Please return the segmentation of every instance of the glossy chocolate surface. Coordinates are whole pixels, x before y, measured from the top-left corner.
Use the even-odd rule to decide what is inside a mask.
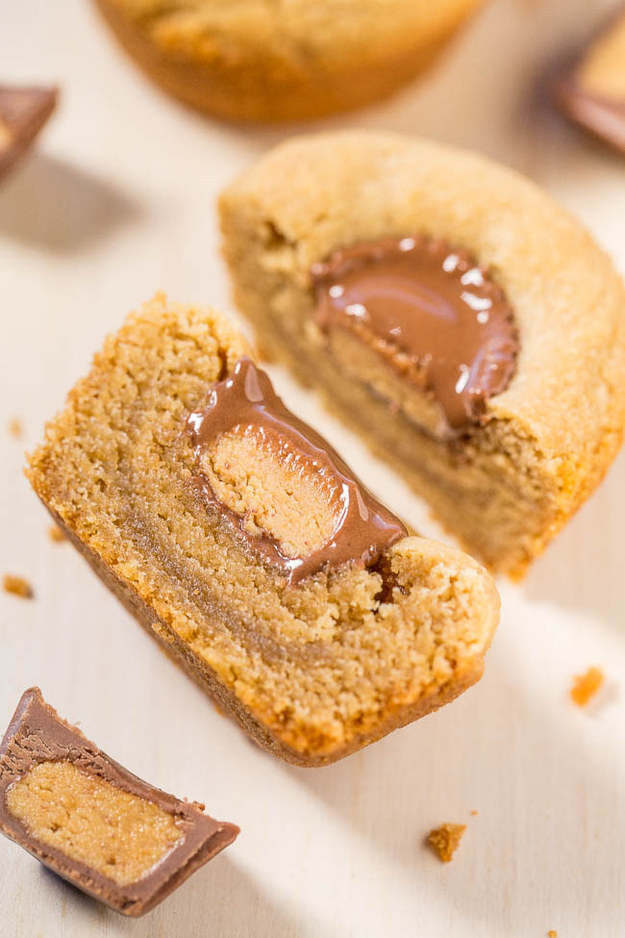
[[[502,291],[465,251],[452,249],[446,242],[417,236],[361,243],[334,251],[327,261],[313,266],[312,275],[317,302],[314,317],[322,331],[339,328],[353,331],[411,380],[424,389],[440,406],[450,436],[479,421],[490,398],[506,389],[515,371],[518,339],[513,313]]]
[[[287,557],[276,539],[266,534],[252,535],[242,526],[242,518],[219,502],[205,475],[198,471],[198,478],[207,502],[218,507],[234,531],[259,557],[285,574],[291,584],[328,567],[335,567],[351,561],[364,566],[371,565],[388,546],[408,534],[404,524],[379,502],[360,483],[335,450],[321,436],[290,412],[275,393],[268,375],[246,357],[236,363],[231,377],[212,385],[206,408],[189,416],[187,426],[199,462],[205,449],[213,444],[222,434],[253,427],[261,431],[259,439],[281,459],[291,459],[300,473],[306,473],[334,494],[339,506],[334,530],[327,542],[307,556]],[[301,504],[301,511],[305,512],[308,506]]]

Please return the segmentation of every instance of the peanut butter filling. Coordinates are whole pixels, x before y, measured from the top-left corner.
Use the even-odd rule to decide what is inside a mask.
[[[42,761],[8,788],[5,798],[8,812],[25,826],[30,836],[61,851],[73,860],[81,862],[122,886],[138,881],[162,861],[183,838],[183,833],[172,815],[155,803],[124,791],[102,778],[82,771],[70,761]]]
[[[322,549],[339,525],[342,511],[342,491],[335,478],[323,474],[323,467],[310,464],[301,453],[294,450],[279,436],[264,428],[251,426],[240,432],[226,432],[200,456],[200,465],[218,500],[240,518],[242,528],[253,537],[268,535],[277,542],[282,553],[290,559],[307,556]],[[302,505],[307,505],[307,510],[302,512]]]
[[[200,489],[209,503],[220,510],[235,532],[262,558],[283,570],[293,583],[324,568],[350,562],[367,566],[374,562],[387,547],[407,534],[406,527],[362,486],[327,441],[289,412],[275,393],[268,376],[245,357],[236,364],[232,377],[212,385],[206,410],[191,414],[186,424],[195,448]]]

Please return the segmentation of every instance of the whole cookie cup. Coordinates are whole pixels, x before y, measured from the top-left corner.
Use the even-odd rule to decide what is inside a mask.
[[[207,0],[162,4],[154,0],[95,0],[123,46],[151,78],[176,97],[198,109],[224,118],[265,121],[285,121],[311,118],[358,107],[384,97],[427,68],[468,15],[480,5],[480,0],[336,0],[306,3],[301,0],[276,5],[248,0],[232,4]]]
[[[277,148],[230,186],[220,199],[224,246],[239,307],[256,324],[265,352],[287,362],[302,382],[320,389],[329,407],[359,430],[377,453],[390,461],[431,503],[441,520],[490,566],[519,576],[598,484],[621,444],[625,406],[625,291],[610,262],[584,229],[535,185],[513,172],[475,155],[417,139],[362,132],[344,132],[296,139]]]

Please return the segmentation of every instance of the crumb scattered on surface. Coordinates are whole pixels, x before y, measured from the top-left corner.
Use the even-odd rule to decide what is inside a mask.
[[[25,599],[30,599],[34,597],[34,592],[30,583],[23,577],[11,574],[4,574],[3,579],[3,587],[4,591]]]
[[[57,543],[64,542],[66,538],[63,532],[58,525],[51,525],[48,530],[49,537],[51,541]]]
[[[17,439],[21,438],[23,434],[23,427],[22,423],[19,418],[15,417],[10,419],[8,425],[8,429],[11,436]]]
[[[599,690],[603,684],[604,680],[604,675],[601,669],[595,666],[591,666],[584,674],[575,676],[573,682],[570,692],[570,696],[572,700],[577,706],[582,707],[586,706]]]
[[[547,934],[547,938],[558,938],[558,934],[557,931],[552,929],[553,930],[549,930]]]
[[[444,823],[438,828],[433,829],[429,834],[427,838],[427,842],[437,854],[441,862],[450,862],[462,838],[466,829],[466,825],[450,823]]]
[[[470,814],[473,816],[477,816],[479,812],[476,810],[471,810]]]

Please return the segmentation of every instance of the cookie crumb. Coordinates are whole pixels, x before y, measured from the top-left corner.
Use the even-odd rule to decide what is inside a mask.
[[[8,427],[9,434],[16,439],[22,438],[23,434],[23,427],[22,423],[19,418],[15,417],[9,420]]]
[[[6,592],[25,599],[30,599],[34,597],[34,592],[30,583],[23,577],[11,574],[4,574],[3,579],[3,588]]]
[[[572,700],[578,707],[582,707],[586,706],[599,690],[603,684],[604,680],[604,675],[601,669],[595,666],[591,666],[584,674],[575,676],[573,682],[570,692],[570,696]]]
[[[427,838],[427,842],[437,854],[441,862],[450,862],[455,852],[466,829],[466,825],[450,823],[444,823],[438,828],[433,829],[429,834]]]
[[[547,938],[558,938],[558,934],[556,930],[550,929],[547,934]]]
[[[471,810],[470,812],[471,816],[478,816],[479,813],[478,810]]]
[[[51,525],[48,530],[49,537],[52,542],[59,543],[63,542],[67,539],[65,535],[58,525]]]

